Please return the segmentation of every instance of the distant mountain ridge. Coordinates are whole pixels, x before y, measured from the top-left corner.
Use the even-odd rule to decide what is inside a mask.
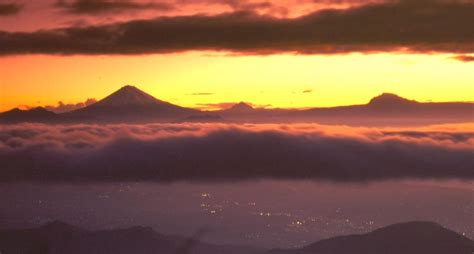
[[[37,107],[32,109],[24,110],[17,108],[1,113],[0,114],[0,122],[23,122],[27,121],[36,122],[46,122],[55,121],[57,118],[57,114],[53,112],[49,111],[42,107]]]
[[[312,122],[326,124],[371,125],[397,125],[453,123],[458,122],[474,122],[474,103],[451,102],[441,103],[423,103],[406,99],[394,94],[384,93],[371,99],[367,104],[324,108],[298,109],[267,109],[253,108],[250,104],[243,102],[237,103],[229,108],[216,111],[202,111],[195,109],[183,107],[159,100],[135,87],[128,85],[121,88],[105,98],[90,105],[70,112],[56,114],[40,107],[28,110],[14,109],[0,114],[0,123],[40,122],[49,123],[141,123],[164,122],[244,122],[267,123]]]

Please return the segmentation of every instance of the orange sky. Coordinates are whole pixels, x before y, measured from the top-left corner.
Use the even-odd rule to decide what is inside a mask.
[[[112,54],[89,55],[81,53],[72,55],[13,53],[1,53],[0,58],[0,112],[16,107],[55,105],[60,101],[67,103],[82,102],[89,98],[101,99],[126,84],[132,84],[162,100],[187,107],[202,107],[202,104],[245,101],[261,106],[286,108],[331,106],[367,103],[369,99],[383,92],[395,93],[403,97],[420,101],[474,101],[474,61],[455,61],[456,56],[464,55],[469,59],[472,55],[470,43],[462,44],[457,47],[428,41],[424,44],[435,43],[422,51],[401,53],[390,49],[385,52],[378,44],[362,46],[355,44],[356,49],[342,54],[320,52],[328,49],[326,44],[314,49],[318,52],[305,55],[282,51],[270,55],[240,54],[228,53],[242,49],[227,45],[230,51],[207,50],[188,48],[176,53],[142,53],[134,55]],[[171,9],[148,9],[120,12],[115,10],[105,13],[71,13],[70,9],[60,10],[53,0],[30,1],[12,1],[21,7],[18,12],[0,17],[0,32],[31,31],[61,27],[79,27],[139,19],[145,20],[158,16],[194,15],[205,12],[212,17],[215,13],[246,11],[283,18],[294,17],[329,8],[350,8],[380,1],[359,0],[329,1],[284,0],[265,3],[257,1],[216,1],[194,0],[176,8],[178,1],[165,1]],[[375,47],[377,52],[358,53],[365,47]],[[460,28],[456,33],[445,36],[462,36],[464,31]],[[419,50],[420,45],[408,45],[412,51]],[[146,3],[142,1],[131,1],[127,3]],[[349,47],[337,45],[345,51]],[[75,1],[65,1],[71,5]]]
[[[465,63],[451,59],[449,55],[397,55],[391,54],[316,56],[281,55],[267,56],[239,56],[211,55],[201,52],[142,56],[103,56],[99,57],[81,56],[21,56],[5,57],[0,59],[1,91],[1,111],[23,105],[35,106],[44,105],[53,105],[60,101],[67,103],[83,102],[88,98],[100,99],[126,84],[132,84],[160,99],[184,106],[197,107],[202,103],[236,102],[247,101],[259,105],[270,105],[274,107],[301,107],[330,106],[365,103],[371,98],[383,92],[392,92],[408,98],[423,101],[474,101],[474,80],[473,63]]]

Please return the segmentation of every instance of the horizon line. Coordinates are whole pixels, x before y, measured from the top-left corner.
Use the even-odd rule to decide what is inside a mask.
[[[214,112],[229,109],[238,104],[243,103],[256,110],[299,110],[322,109],[326,109],[342,107],[360,106],[369,105],[372,99],[385,95],[392,95],[404,100],[422,104],[439,103],[467,103],[469,104],[474,103],[474,101],[421,101],[410,99],[395,93],[389,92],[383,92],[372,97],[367,102],[358,104],[345,104],[330,106],[319,106],[297,107],[274,107],[270,104],[262,105],[256,104],[246,100],[235,101],[231,102],[226,101],[213,103],[199,103],[201,104],[210,106],[207,108],[212,108],[210,105],[216,105],[215,109],[207,109],[204,105],[203,107],[193,106],[184,106],[168,101],[164,101],[166,102],[180,107],[192,109],[204,112]],[[46,108],[50,107],[54,107],[58,106],[62,103],[66,105],[76,105],[84,102],[77,102],[65,103],[59,99],[56,105],[39,105],[37,106],[21,105],[1,111],[0,112],[1,113],[17,110],[24,110],[24,111],[41,108],[53,112],[55,112]],[[133,88],[151,96],[155,99],[160,100],[159,98],[143,90],[135,85],[127,84],[109,93],[109,94],[98,100],[94,98],[87,98],[86,100],[92,99],[96,102],[79,108],[84,108],[94,104],[121,90],[128,88]],[[71,112],[78,109],[73,109],[73,110],[56,113],[59,114],[69,112]],[[220,104],[226,104],[228,107],[216,107]]]

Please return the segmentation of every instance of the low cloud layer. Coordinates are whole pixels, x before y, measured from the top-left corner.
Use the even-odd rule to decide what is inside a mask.
[[[412,129],[385,129],[340,127],[309,124],[277,125],[178,124],[120,125],[55,125],[23,124],[2,126],[0,133],[0,181],[4,182],[25,180],[42,181],[118,181],[127,180],[167,182],[172,181],[204,181],[260,179],[264,178],[325,180],[347,182],[360,182],[406,178],[445,179],[451,178],[474,179],[474,133],[471,126],[447,126]]]
[[[326,9],[295,18],[278,18],[247,11],[241,11],[211,16],[203,15],[164,17],[148,20],[137,20],[117,24],[86,27],[78,27],[30,32],[0,32],[0,55],[40,53],[45,54],[139,54],[179,52],[193,50],[229,51],[241,54],[272,54],[285,52],[304,54],[333,54],[355,52],[377,52],[398,51],[422,53],[440,52],[465,54],[474,52],[474,36],[470,24],[474,23],[474,1],[448,1],[434,0],[412,1],[401,0],[360,6],[347,9]]]

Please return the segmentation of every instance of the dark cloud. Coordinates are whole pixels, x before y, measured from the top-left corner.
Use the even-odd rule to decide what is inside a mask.
[[[228,5],[234,9],[235,10],[252,10],[265,9],[273,7],[273,5],[270,1],[253,2],[242,0],[223,0],[222,2]]]
[[[308,90],[303,90],[302,93],[311,93],[314,91],[311,89],[306,89]]]
[[[275,7],[272,1],[263,1],[241,0],[176,0],[175,3],[181,5],[181,6],[186,5],[198,4],[211,5],[219,4],[220,5],[225,5],[236,11],[249,10],[257,10],[274,8]]]
[[[215,50],[230,51],[240,54],[268,54],[286,52],[306,54],[329,54],[355,52],[401,51],[431,53],[435,52],[474,53],[474,34],[469,24],[474,23],[474,1],[432,1],[407,1],[372,4],[341,10],[327,9],[296,18],[286,19],[258,15],[251,12],[237,12],[212,16],[199,15],[191,16],[165,17],[149,20],[139,20],[110,25],[47,30],[28,33],[24,32],[0,32],[0,55],[37,53],[54,54],[139,54],[177,52],[191,50]]]
[[[460,55],[453,58],[457,60],[459,61],[466,62],[474,62],[474,56],[472,55]]]
[[[57,113],[62,113],[71,111],[88,106],[96,102],[98,100],[91,98],[90,98],[85,101],[74,104],[65,104],[61,101],[58,102],[58,105],[54,106],[48,105],[50,106],[45,106],[45,109]]]
[[[290,12],[290,8],[299,5],[300,3],[294,5],[290,7],[285,0],[271,0],[267,1],[251,0],[174,0],[175,5],[186,8],[186,7],[197,6],[203,7],[209,11],[206,13],[218,13],[222,12],[220,7],[224,6],[230,9],[231,11],[240,12],[244,11],[277,16],[287,16]]]
[[[0,16],[5,16],[14,15],[20,12],[23,7],[24,6],[14,3],[0,3]]]
[[[0,132],[0,181],[18,181],[22,180],[45,181],[117,181],[126,180],[149,181],[176,181],[180,180],[199,181],[259,179],[263,178],[290,179],[306,179],[356,182],[408,178],[444,179],[451,178],[474,179],[474,133],[466,131],[466,127],[442,129],[389,130],[313,125],[236,125],[214,124],[161,124],[139,125],[75,125],[55,126],[24,124],[3,127]]]
[[[202,96],[214,95],[212,94],[214,93],[204,92],[200,92],[196,93],[192,93],[191,95]]]
[[[56,2],[55,6],[63,9],[70,13],[79,14],[95,14],[109,12],[117,12],[137,10],[155,9],[158,10],[170,10],[174,9],[174,6],[170,4],[161,2],[139,2],[128,0],[76,0],[71,2],[69,1],[60,0]]]

